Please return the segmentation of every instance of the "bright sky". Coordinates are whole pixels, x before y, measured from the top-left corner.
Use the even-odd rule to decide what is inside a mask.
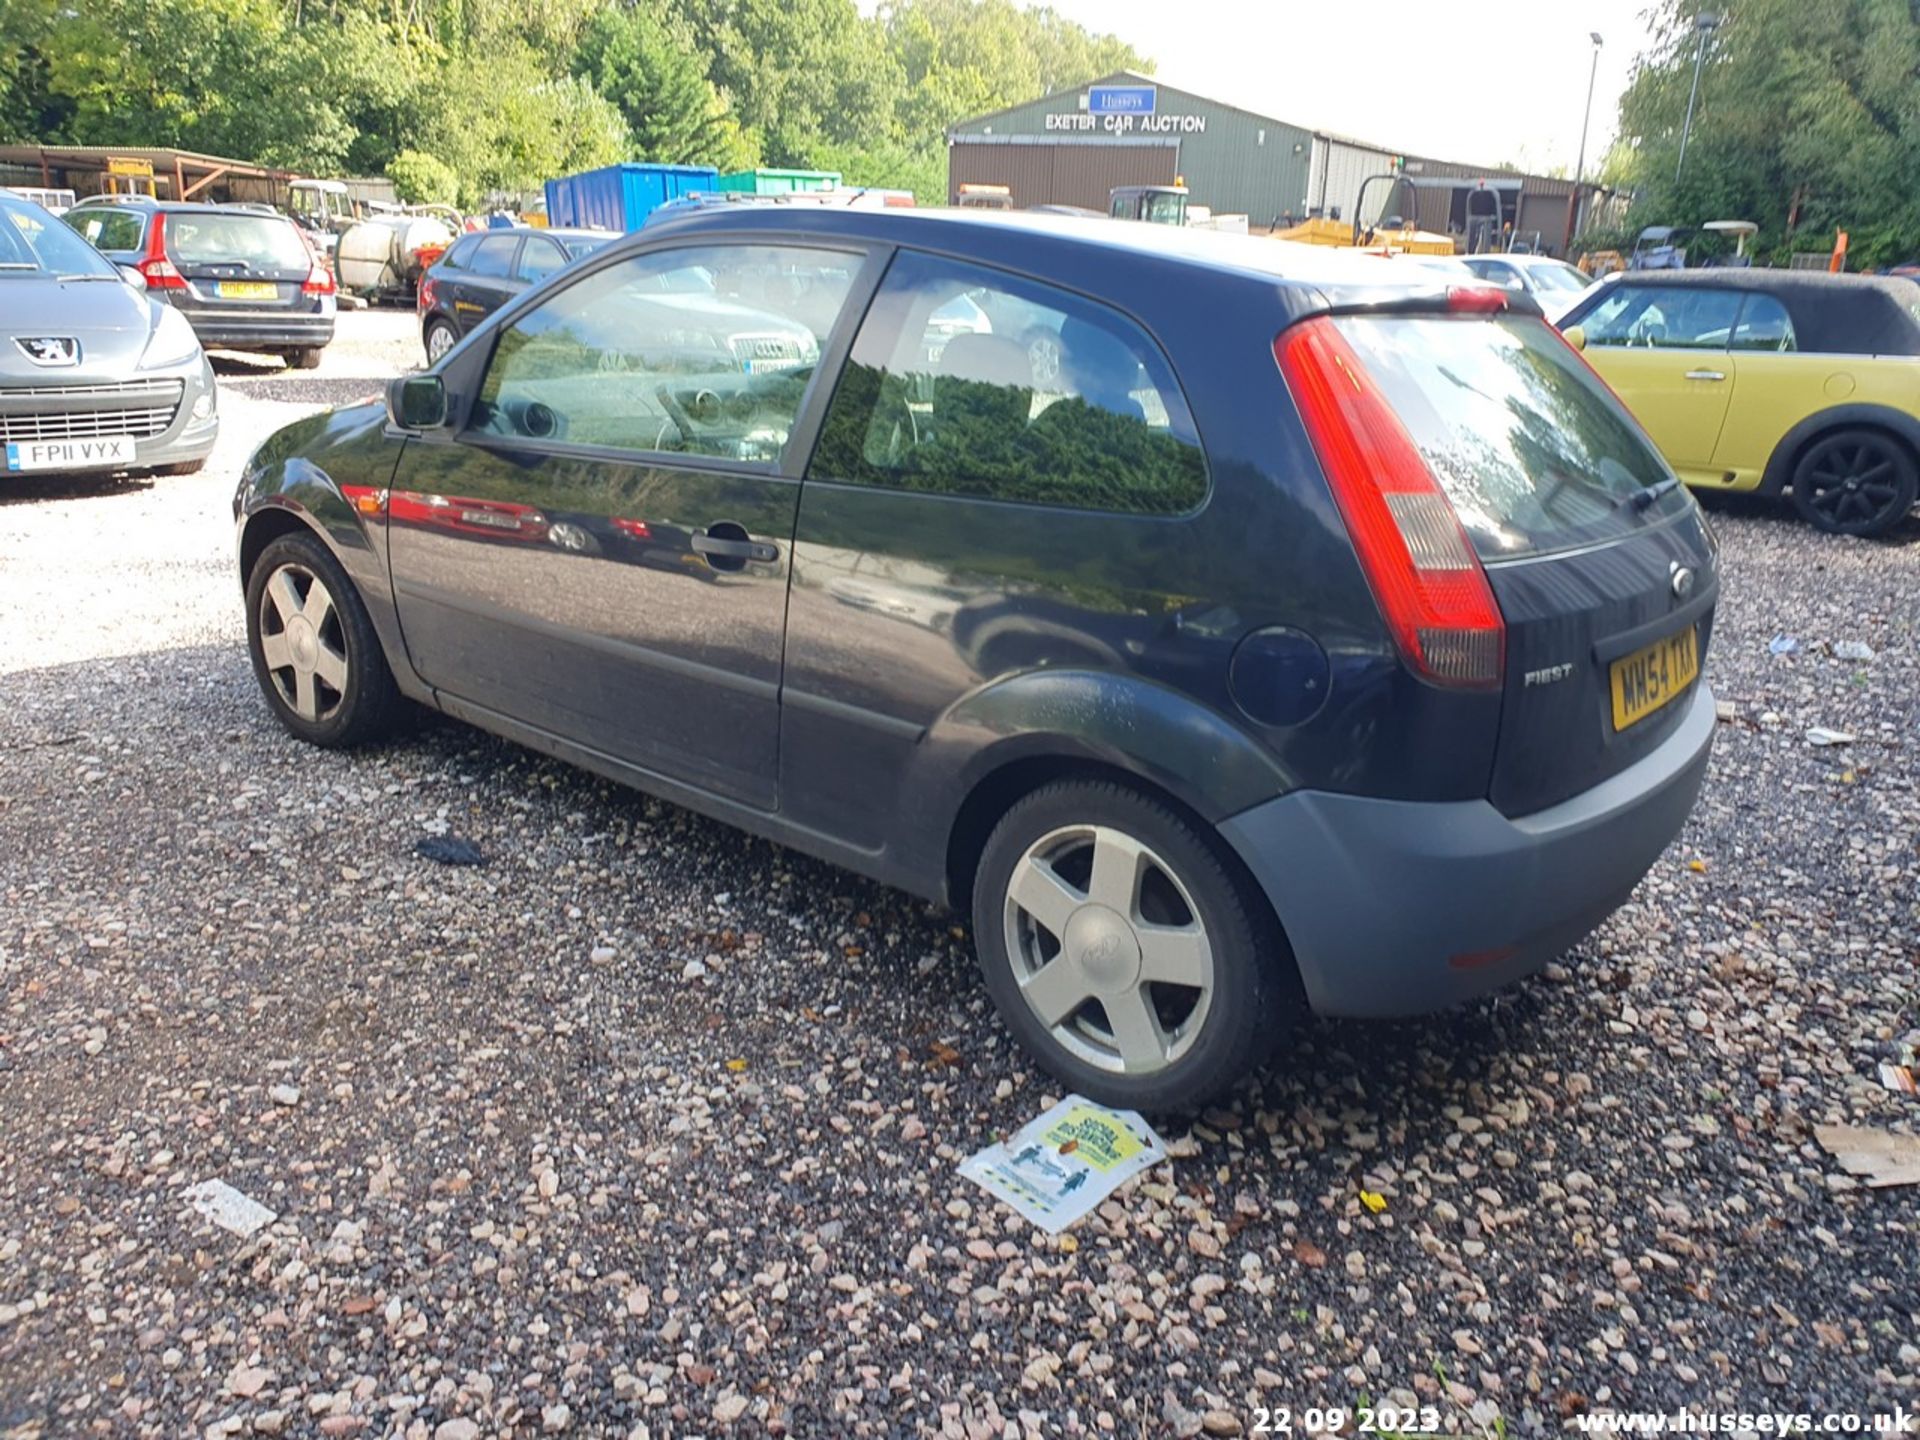
[[[1590,170],[1605,152],[1635,57],[1651,43],[1644,14],[1652,0],[1571,0],[1462,7],[1442,0],[1047,0],[1055,10],[1094,31],[1116,34],[1157,62],[1157,78],[1172,85],[1310,128],[1321,128],[1405,151],[1490,166],[1512,160],[1534,171],[1561,164],[1571,174],[1578,150],[1591,54],[1590,30],[1603,35],[1587,152]]]

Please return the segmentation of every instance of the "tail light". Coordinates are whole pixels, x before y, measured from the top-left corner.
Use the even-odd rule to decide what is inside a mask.
[[[185,290],[187,283],[168,257],[165,247],[165,214],[154,213],[149,224],[144,252],[135,267],[144,277],[150,289],[165,290]]]
[[[437,284],[433,276],[429,274],[422,277],[417,290],[417,314],[423,315],[434,306],[437,300]]]
[[[333,294],[336,288],[333,274],[317,259],[312,262],[308,275],[301,288],[303,295],[324,295]]]
[[[1435,684],[1458,688],[1496,688],[1503,679],[1505,628],[1483,569],[1444,491],[1378,386],[1330,318],[1316,318],[1292,326],[1275,341],[1275,354],[1332,490],[1376,600],[1401,653],[1417,674]]]

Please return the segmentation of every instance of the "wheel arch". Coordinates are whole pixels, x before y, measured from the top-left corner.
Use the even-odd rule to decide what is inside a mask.
[[[1767,463],[1757,492],[1775,498],[1785,491],[1802,456],[1817,441],[1836,430],[1857,428],[1877,431],[1902,444],[1916,464],[1920,464],[1920,418],[1895,408],[1881,404],[1858,403],[1830,406],[1802,419],[1780,439]]]
[[[1224,818],[1298,787],[1275,753],[1198,701],[1139,677],[1089,671],[1038,670],[1010,677],[969,696],[939,721],[927,737],[936,753],[947,740],[973,751],[952,782],[943,874],[948,901],[964,913],[970,899],[974,873],[988,834],[1008,808],[1043,785],[1065,778],[1105,779],[1125,784],[1163,801],[1210,836]]]

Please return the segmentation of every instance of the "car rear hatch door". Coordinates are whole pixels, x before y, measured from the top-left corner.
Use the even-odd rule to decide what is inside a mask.
[[[279,217],[218,211],[200,212],[175,211],[164,215],[164,251],[186,283],[193,303],[208,310],[274,311],[312,308],[313,298],[303,290],[316,262],[292,222]]]
[[[1334,320],[1443,490],[1486,577],[1504,625],[1500,728],[1488,799],[1506,815],[1525,816],[1586,790],[1644,757],[1679,726],[1696,691],[1717,597],[1714,542],[1697,507],[1619,400],[1543,319],[1496,308],[1490,313],[1349,313]]]

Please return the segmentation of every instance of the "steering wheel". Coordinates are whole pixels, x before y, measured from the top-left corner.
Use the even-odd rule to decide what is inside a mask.
[[[681,449],[691,451],[695,438],[695,426],[691,416],[666,386],[656,387],[656,397],[681,436]]]

